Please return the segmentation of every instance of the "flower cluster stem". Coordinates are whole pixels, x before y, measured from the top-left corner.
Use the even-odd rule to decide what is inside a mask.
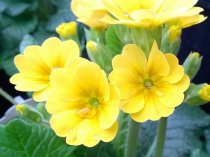
[[[162,157],[164,148],[165,138],[167,123],[167,118],[161,118],[159,122],[157,133],[156,147],[154,157]]]
[[[129,123],[127,136],[126,139],[126,145],[125,150],[124,157],[136,157],[137,149],[138,142],[138,138],[139,132],[140,124],[136,122],[131,119],[130,119]]]
[[[16,105],[16,103],[12,96],[11,96],[5,91],[1,88],[0,89],[0,95],[4,97],[7,101],[9,101],[11,104]]]

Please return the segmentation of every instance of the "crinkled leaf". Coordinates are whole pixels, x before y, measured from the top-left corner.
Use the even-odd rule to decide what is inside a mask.
[[[54,133],[49,127],[37,125],[32,123],[29,124],[29,123],[20,119],[16,119],[4,126],[0,125],[0,156],[3,157],[57,157],[73,157],[72,154],[75,149],[75,147],[66,145],[64,139],[60,138],[57,137]]]
[[[24,35],[27,34],[31,33],[36,27],[37,23],[37,19],[36,16],[29,17],[27,16],[25,20],[22,20],[23,17],[19,19],[14,20],[11,24],[2,30],[2,38],[4,38],[3,42],[2,43],[2,47],[6,49],[11,49],[19,46],[19,44],[21,41]]]
[[[23,39],[20,44],[19,52],[22,53],[23,53],[25,48],[28,46],[33,45],[37,45],[37,43],[34,37],[28,34],[26,34],[23,38]]]
[[[0,66],[4,69],[7,74],[8,75],[10,76],[16,73],[17,73],[17,68],[15,67],[14,60],[14,56],[18,53],[14,50],[10,51],[3,51],[1,55],[0,62]]]

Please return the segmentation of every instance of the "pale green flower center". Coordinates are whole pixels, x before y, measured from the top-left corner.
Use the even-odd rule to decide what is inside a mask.
[[[148,79],[144,80],[144,85],[147,89],[151,89],[154,85],[154,83],[151,79]]]
[[[99,100],[97,98],[93,97],[89,100],[89,105],[90,103],[93,107],[97,108],[99,105]]]

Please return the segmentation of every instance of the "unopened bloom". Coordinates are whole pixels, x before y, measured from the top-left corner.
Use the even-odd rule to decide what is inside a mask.
[[[70,36],[75,36],[77,33],[77,26],[76,22],[71,22],[67,23],[63,23],[59,25],[56,29],[56,32],[63,38],[68,38]]]
[[[168,31],[169,37],[170,38],[168,38],[170,42],[174,42],[176,40],[181,37],[182,30],[180,26],[176,25],[172,25],[169,29]]]
[[[129,44],[124,47],[121,55],[117,55],[113,60],[113,70],[109,77],[112,82],[116,84],[120,91],[122,100],[120,107],[124,112],[129,113],[134,120],[138,122],[144,122],[147,120],[152,120],[154,121],[159,119],[162,117],[167,117],[173,113],[175,107],[179,105],[183,102],[184,96],[183,92],[188,88],[190,81],[188,77],[184,73],[184,68],[178,64],[178,60],[175,55],[169,53],[163,54],[158,48],[156,42],[154,42],[148,60],[143,51],[137,46],[133,44]]]
[[[199,94],[202,100],[203,99],[205,101],[210,101],[210,85],[205,85],[199,92]]]
[[[35,46],[30,46],[26,48],[23,54],[20,54],[15,57],[14,61],[16,66],[19,71],[19,73],[11,77],[10,81],[11,83],[16,85],[15,88],[20,91],[27,91],[34,92],[33,95],[34,100],[38,101],[38,102],[46,100],[50,92],[50,78],[51,72],[55,69],[64,67],[67,60],[70,58],[79,56],[79,48],[75,41],[70,40],[62,42],[57,38],[53,37],[48,39],[40,46],[34,45]]]
[[[66,137],[67,144],[74,145],[80,145],[82,144],[88,147],[91,147],[95,145],[101,140],[105,142],[111,141],[115,136],[117,132],[118,126],[116,121],[118,116],[119,110],[118,106],[120,101],[120,97],[119,92],[113,84],[109,83],[105,73],[98,65],[85,59],[81,58],[77,58],[72,60],[67,64],[65,68],[55,70],[52,74],[51,79],[52,91],[47,101],[46,106],[47,111],[52,114],[50,124],[52,128],[58,136],[62,137]]]
[[[165,23],[171,23],[169,24],[179,25],[183,28],[185,28],[201,22],[205,20],[205,16],[198,14],[204,10],[199,7],[194,7],[198,0],[175,0],[177,1],[171,0],[128,0],[101,0],[106,9],[108,10],[108,14],[101,20],[104,22],[110,24],[120,24],[137,27],[143,27],[158,26]]]
[[[106,15],[107,13],[106,9],[104,7],[101,2],[102,1],[94,0],[72,0],[71,5],[71,9],[74,14],[78,17],[78,21],[79,21],[87,25],[92,28],[97,29],[103,29],[107,27],[109,25],[105,23],[100,21],[100,19]]]

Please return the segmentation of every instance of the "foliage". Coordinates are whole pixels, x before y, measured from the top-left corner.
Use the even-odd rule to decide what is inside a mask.
[[[46,0],[0,0],[0,41],[1,39],[0,46],[0,69],[3,69],[10,75],[14,74],[16,71],[13,61],[14,56],[19,53],[22,53],[25,47],[32,44],[40,44],[44,40],[50,36],[55,36],[55,29],[60,23],[70,21],[75,19],[70,11],[70,0],[64,0],[60,1],[52,0],[54,1]],[[25,41],[30,39],[27,44]]]

